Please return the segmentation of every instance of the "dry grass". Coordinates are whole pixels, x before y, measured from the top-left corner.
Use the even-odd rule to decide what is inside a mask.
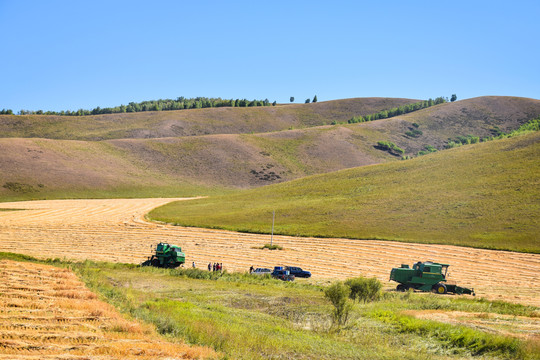
[[[84,286],[70,270],[44,265],[1,260],[0,265],[3,281],[0,286],[0,359],[109,359],[113,358],[132,359],[194,359],[215,357],[215,353],[207,348],[191,347],[184,344],[167,342],[160,339],[152,327],[124,319],[112,306],[97,299],[96,295],[88,290]]]

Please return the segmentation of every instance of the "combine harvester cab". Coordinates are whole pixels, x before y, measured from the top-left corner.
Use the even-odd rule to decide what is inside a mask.
[[[470,294],[475,295],[474,289],[465,288],[452,283],[448,283],[446,279],[449,265],[445,264],[430,262],[416,262],[411,269],[407,264],[402,264],[400,268],[394,268],[391,270],[390,279],[399,283],[397,286],[397,291],[405,291],[409,289],[424,291],[433,291],[442,294],[450,293],[459,294]]]
[[[150,257],[146,261],[141,264],[141,266],[151,266],[163,268],[175,268],[185,263],[185,255],[180,247],[175,245],[170,245],[167,243],[159,243],[155,249],[155,254]]]

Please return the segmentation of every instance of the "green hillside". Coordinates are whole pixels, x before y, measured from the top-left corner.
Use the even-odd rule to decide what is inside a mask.
[[[536,132],[507,139],[460,147],[410,160],[363,167],[310,177],[224,196],[220,196],[189,202],[170,204],[150,212],[150,218],[180,225],[222,228],[232,230],[269,233],[272,210],[276,211],[275,233],[306,236],[341,237],[364,239],[384,239],[428,243],[436,243],[523,251],[539,253],[538,216],[540,210],[540,133]]]

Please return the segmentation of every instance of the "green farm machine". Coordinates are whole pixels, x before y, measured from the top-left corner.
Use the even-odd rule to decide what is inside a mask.
[[[150,257],[144,262],[140,266],[151,266],[163,268],[175,268],[185,263],[185,255],[180,247],[175,245],[170,245],[167,243],[159,243],[155,249],[155,254]],[[152,251],[154,248],[152,245]]]
[[[405,291],[409,289],[425,291],[433,291],[440,294],[452,293],[459,294],[470,294],[475,295],[474,289],[465,288],[448,282],[446,279],[449,265],[445,264],[430,262],[416,262],[411,269],[407,264],[402,264],[400,268],[394,268],[391,270],[390,279],[399,283],[397,286],[397,291]]]

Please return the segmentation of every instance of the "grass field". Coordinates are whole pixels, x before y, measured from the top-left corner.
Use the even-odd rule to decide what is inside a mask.
[[[150,323],[168,341],[185,341],[189,344],[207,346],[214,349],[224,359],[356,359],[360,358],[379,359],[537,359],[540,352],[536,330],[540,327],[537,308],[506,303],[431,294],[385,292],[380,300],[372,303],[354,303],[349,321],[341,328],[331,327],[331,305],[323,296],[324,285],[305,282],[288,283],[242,274],[212,274],[198,270],[165,270],[149,268],[138,268],[130,265],[88,262],[78,263],[57,261],[47,263],[73,270],[89,288],[99,294],[101,298],[113,305],[129,318]],[[468,314],[473,321],[461,320],[458,324],[432,320],[434,311],[438,314]],[[35,261],[26,257],[2,253],[0,258]],[[422,314],[431,314],[432,319],[426,319]],[[484,326],[479,326],[477,321],[484,321]]]
[[[382,239],[467,246],[539,253],[538,218],[540,211],[540,161],[540,132],[511,138],[457,148],[410,160],[340,171],[335,173],[314,176],[293,181],[223,196],[219,196],[188,202],[178,202],[156,209],[150,213],[150,218],[179,225],[227,229],[236,231],[269,233],[268,219],[274,209],[276,213],[275,233],[288,235]]]

